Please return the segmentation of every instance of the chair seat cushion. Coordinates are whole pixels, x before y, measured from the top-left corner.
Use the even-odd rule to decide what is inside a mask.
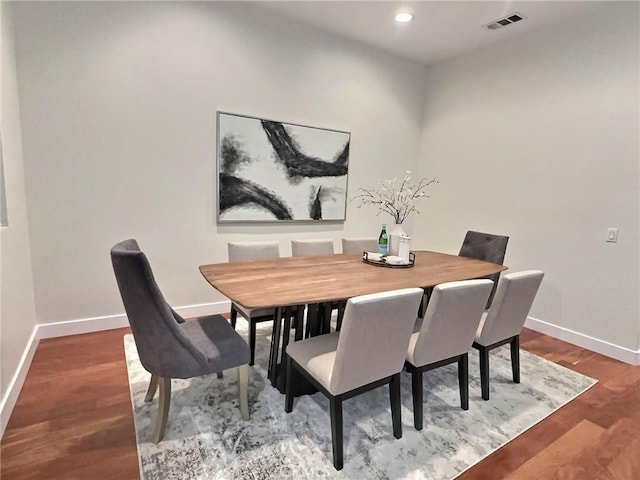
[[[206,357],[208,364],[207,368],[199,373],[189,372],[180,372],[178,365],[176,375],[170,375],[174,378],[187,378],[191,376],[203,375],[217,372],[249,363],[250,353],[248,345],[233,328],[225,318],[220,315],[211,315],[190,320],[178,325],[181,330]]]
[[[268,308],[252,309],[246,308],[234,303],[236,310],[246,319],[252,318],[267,317],[273,317],[274,313],[274,308]]]
[[[291,343],[287,347],[287,354],[322,384],[330,393],[335,394],[330,388],[331,378],[335,361],[337,345],[338,345],[339,333],[330,333]]]

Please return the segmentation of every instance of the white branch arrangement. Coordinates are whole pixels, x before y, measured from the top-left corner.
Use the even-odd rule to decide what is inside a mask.
[[[358,209],[364,205],[372,205],[377,207],[378,211],[377,216],[381,213],[388,213],[394,218],[396,224],[400,224],[404,222],[412,212],[420,213],[416,206],[417,200],[424,197],[429,197],[426,193],[427,188],[432,185],[440,182],[435,178],[430,180],[423,178],[415,183],[411,183],[411,171],[406,171],[405,177],[401,179],[396,178],[386,179],[379,183],[377,188],[373,189],[359,188],[360,194],[355,196],[353,200],[359,200]]]

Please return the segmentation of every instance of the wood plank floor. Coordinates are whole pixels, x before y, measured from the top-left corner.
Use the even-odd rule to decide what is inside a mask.
[[[44,340],[40,342],[23,388],[1,443],[1,480],[52,479],[139,479],[135,438],[122,339],[128,328],[108,331]],[[640,479],[640,367],[631,366],[526,329],[521,336],[521,348],[599,380],[597,385],[460,476],[461,480],[537,479],[624,480]]]

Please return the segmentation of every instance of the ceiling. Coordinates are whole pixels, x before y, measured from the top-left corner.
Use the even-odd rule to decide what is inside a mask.
[[[592,1],[430,1],[309,1],[260,1],[260,5],[286,17],[327,32],[370,45],[427,65],[434,64],[479,48],[512,38],[551,24],[570,21],[573,17],[604,7],[608,2]],[[516,12],[526,19],[496,30],[489,30],[483,26]],[[394,14],[401,10],[414,13],[414,20],[407,24],[399,24],[394,21]]]

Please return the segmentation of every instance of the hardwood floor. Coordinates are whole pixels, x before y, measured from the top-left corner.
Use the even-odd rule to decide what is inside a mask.
[[[38,347],[25,383],[1,443],[1,480],[48,479],[139,479],[135,438],[122,339],[128,328],[108,331],[43,340]],[[631,366],[526,329],[521,336],[521,348],[599,380],[597,385],[460,476],[461,480],[537,479],[630,480],[640,478],[640,367]]]

